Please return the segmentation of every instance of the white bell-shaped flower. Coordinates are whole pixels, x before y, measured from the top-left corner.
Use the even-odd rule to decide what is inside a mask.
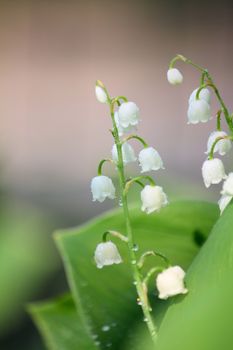
[[[114,116],[114,117],[118,131],[120,137],[121,136],[125,134],[133,132],[137,130],[136,126],[132,125],[129,125],[129,126],[125,128],[120,125],[119,120],[118,111],[115,111]]]
[[[156,186],[146,185],[141,192],[141,197],[142,205],[141,210],[146,212],[148,214],[152,213],[154,211],[159,211],[160,209],[168,204],[168,200],[166,195],[164,192],[162,187],[158,186]]]
[[[233,172],[230,172],[223,184],[223,188],[221,192],[221,194],[231,196],[233,196]]]
[[[103,202],[106,198],[113,199],[115,198],[115,188],[112,181],[109,177],[103,175],[99,175],[99,176],[94,177],[91,182],[91,190],[93,197],[93,201],[96,201]]]
[[[200,91],[199,95],[199,99],[204,100],[209,104],[210,104],[211,96],[209,89],[205,88],[204,88]],[[189,104],[196,100],[196,95],[199,88],[198,88],[194,90],[191,94],[189,98]]]
[[[172,266],[159,273],[156,279],[156,285],[159,292],[159,298],[162,299],[166,299],[173,296],[180,294],[186,294],[189,290],[185,288],[184,281],[185,273],[183,269],[179,266]]]
[[[163,169],[164,168],[162,160],[158,152],[152,147],[149,147],[142,149],[139,154],[139,163],[142,169],[141,171],[142,173],[145,172],[153,170]]]
[[[174,85],[181,84],[183,81],[183,77],[180,71],[176,68],[170,68],[167,72],[167,79],[170,84]]]
[[[108,102],[108,98],[106,93],[103,88],[97,85],[95,87],[95,92],[97,100],[102,103],[106,103]]]
[[[226,195],[222,195],[218,202],[219,207],[220,211],[220,214],[222,214],[225,209],[231,201],[233,197],[233,196]]]
[[[197,99],[199,100],[195,100],[189,104],[188,113],[188,123],[191,124],[196,124],[200,122],[204,123],[211,119],[211,114],[210,105],[203,99]]]
[[[116,245],[112,242],[110,241],[106,241],[108,242],[104,242],[97,245],[94,256],[96,264],[98,268],[103,268],[101,267],[106,266],[114,264],[118,264],[122,262],[122,259],[120,255]]]
[[[122,103],[118,110],[118,115],[119,123],[122,128],[127,128],[130,126],[134,126],[138,124],[139,120],[139,109],[135,103],[133,102],[126,102]]]
[[[221,155],[225,155],[231,148],[231,141],[228,139],[222,139],[217,142],[214,149],[214,153],[217,152]],[[217,138],[222,137],[226,137],[227,135],[227,133],[223,131],[215,131],[211,133],[208,139],[207,145],[207,149],[206,154],[209,154],[213,145]]]
[[[124,164],[125,164],[136,161],[137,159],[135,155],[135,153],[132,146],[129,143],[125,142],[124,142],[122,146],[122,155]],[[118,160],[118,156],[116,144],[114,144],[112,148],[112,158],[114,162],[117,162]]]
[[[208,188],[211,184],[217,184],[221,182],[222,180],[226,178],[225,170],[224,167],[223,163],[220,159],[216,158],[207,160],[203,163],[202,170],[202,174],[205,186]]]

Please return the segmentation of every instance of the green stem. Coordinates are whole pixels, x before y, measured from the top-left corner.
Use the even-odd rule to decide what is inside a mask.
[[[133,234],[130,219],[127,197],[127,195],[124,190],[125,189],[126,181],[124,170],[123,158],[122,151],[122,147],[114,117],[114,103],[110,103],[110,111],[113,124],[114,134],[114,138],[117,149],[118,157],[118,161],[117,165],[119,178],[120,188],[120,193],[123,209],[125,219],[126,231],[128,240],[127,244],[130,258],[134,281],[136,288],[138,296],[141,302],[141,305],[144,316],[144,318],[152,339],[155,345],[157,338],[157,330],[156,328],[150,312],[150,307],[148,304],[147,294],[144,289],[141,274],[136,263],[136,254],[134,249],[134,245]]]
[[[137,140],[142,144],[145,149],[146,147],[147,149],[148,145],[143,138],[138,136],[139,135],[129,135],[129,136],[125,138],[122,142],[123,143],[124,143],[132,139],[136,139]]]
[[[141,180],[144,179],[148,180],[151,186],[155,186],[155,182],[153,178],[147,175],[143,175],[136,177],[129,180],[125,183],[125,185],[124,192],[126,196],[130,187],[133,183],[137,183],[143,187],[145,186],[141,183],[140,179]]]
[[[97,172],[100,177],[102,174],[102,168],[105,162],[109,162],[114,164],[114,163],[112,159],[105,159],[101,160],[98,166]]]
[[[213,159],[214,150],[217,143],[222,140],[226,139],[231,140],[233,140],[233,137],[231,136],[224,136],[220,137],[216,138],[216,139],[213,143],[210,151],[208,159],[211,159],[209,160]]]

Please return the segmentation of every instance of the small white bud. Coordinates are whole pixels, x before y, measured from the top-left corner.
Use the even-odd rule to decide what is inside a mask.
[[[231,196],[233,196],[233,172],[230,172],[223,184],[223,191],[222,189],[221,194]]]
[[[94,256],[95,260],[96,263],[98,268],[103,268],[101,267],[106,266],[114,264],[118,264],[122,262],[122,259],[120,255],[116,245],[112,242],[110,241],[106,241],[108,242],[104,242],[97,245]]]
[[[222,139],[217,142],[214,149],[214,153],[217,152],[221,155],[225,155],[231,148],[231,141],[228,139]],[[217,138],[222,137],[226,137],[227,135],[227,133],[223,131],[215,131],[210,134],[207,144],[207,149],[206,154],[209,154],[213,145]]]
[[[202,170],[202,174],[205,186],[208,188],[211,184],[217,184],[221,182],[222,180],[226,178],[226,176],[224,166],[221,160],[217,158],[212,159],[207,160],[203,163]]]
[[[180,266],[174,266],[166,269],[163,272],[159,273],[156,279],[156,285],[159,292],[159,298],[162,299],[166,299],[173,296],[180,294],[186,294],[189,290],[185,288],[184,283],[185,272],[184,271]]]
[[[120,125],[119,120],[118,111],[115,111],[114,116],[114,117],[118,131],[119,135],[120,136],[124,135],[122,134],[133,132],[137,130],[136,126],[130,125],[129,126],[125,128]]]
[[[209,89],[205,88],[204,88],[200,91],[199,95],[199,99],[204,100],[209,104],[210,104],[210,101],[211,97]],[[189,98],[189,104],[196,100],[196,95],[199,88],[198,88],[194,90],[191,94]]]
[[[123,102],[119,108],[118,113],[118,115],[119,123],[122,128],[127,128],[130,126],[134,126],[138,124],[139,120],[139,109],[135,103],[133,102],[124,102],[124,104]]]
[[[190,103],[188,110],[188,123],[191,124],[196,124],[200,122],[204,123],[211,119],[211,112],[209,104],[204,100],[202,99],[198,99],[200,100],[194,100],[194,101]]]
[[[108,101],[107,95],[103,88],[97,85],[95,87],[95,92],[97,100],[102,103],[107,103]]]
[[[183,77],[181,73],[178,69],[174,68],[170,68],[167,72],[167,79],[170,84],[174,85],[181,84],[183,81]]]
[[[158,170],[162,168],[164,168],[162,160],[158,152],[152,147],[148,147],[143,149],[142,149],[139,154],[139,162],[142,169],[141,171],[142,173],[145,172],[152,170]]]
[[[233,196],[225,195],[221,195],[223,196],[219,199],[218,203],[220,211],[220,215],[222,215],[223,212],[228,205],[231,201],[233,197]]]
[[[136,161],[137,159],[135,155],[135,153],[132,146],[129,143],[125,142],[124,142],[122,146],[122,155],[124,164],[125,164]],[[112,158],[114,162],[117,162],[118,160],[118,156],[116,144],[114,144],[112,148]]]
[[[163,191],[163,187],[157,186],[146,185],[141,192],[141,197],[142,205],[141,210],[146,212],[148,214],[152,213],[154,211],[159,211],[160,209],[168,204],[168,200],[166,195]]]
[[[106,198],[113,199],[115,198],[115,188],[113,184],[111,179],[109,177],[101,175],[94,177],[91,182],[91,190],[93,197],[93,201],[96,201],[103,202]]]

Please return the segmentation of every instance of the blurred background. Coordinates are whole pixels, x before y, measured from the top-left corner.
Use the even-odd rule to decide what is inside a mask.
[[[199,74],[192,68],[179,63],[177,67],[184,73],[184,83],[176,87],[170,86],[165,78],[169,61],[177,53],[181,53],[209,69],[221,91],[227,105],[232,109],[232,68],[233,56],[232,39],[233,29],[231,1],[143,0],[117,0],[87,0],[19,1],[8,0],[0,2],[0,110],[1,114],[0,133],[0,338],[0,350],[23,349],[44,350],[38,334],[25,310],[27,302],[51,297],[68,289],[59,257],[52,239],[52,233],[55,229],[76,225],[117,204],[110,202],[99,205],[91,202],[89,183],[95,172],[99,160],[111,154],[112,140],[109,132],[110,124],[106,106],[97,103],[94,92],[95,80],[100,79],[105,83],[111,95],[125,95],[139,106],[142,120],[139,126],[139,134],[157,148],[163,159],[166,169],[156,174],[160,184],[165,187],[170,198],[189,198],[217,200],[219,187],[207,191],[202,182],[200,169],[205,156],[207,136],[215,127],[215,118],[208,124],[192,126],[188,125],[186,115],[188,98],[192,90],[198,86]],[[226,167],[229,172],[231,155],[226,158]],[[217,103],[213,97],[213,116],[217,110]]]

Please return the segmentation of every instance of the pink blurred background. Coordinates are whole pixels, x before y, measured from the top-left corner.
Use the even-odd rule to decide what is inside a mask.
[[[123,94],[137,103],[141,111],[142,121],[138,132],[160,151],[166,166],[165,176],[194,181],[201,183],[200,167],[204,157],[207,136],[215,126],[215,122],[203,125],[189,126],[186,122],[187,99],[191,91],[198,85],[199,75],[190,67],[179,66],[184,75],[184,85],[174,88],[166,82],[166,72],[169,60],[177,53],[181,53],[208,68],[213,74],[227,102],[231,108],[232,63],[233,59],[232,40],[232,13],[230,9],[230,1],[216,2],[190,1],[88,1],[63,1],[1,2],[0,26],[1,30],[0,52],[1,100],[1,125],[0,144],[6,185],[15,191],[27,194],[46,196],[48,201],[54,198],[64,201],[63,205],[75,205],[75,211],[85,211],[89,204],[89,179],[95,174],[97,161],[109,153],[112,145],[111,136],[108,131],[110,121],[107,115],[107,108],[96,101],[94,94],[95,79],[100,79],[105,83],[112,95]],[[216,105],[214,100],[213,114],[216,110]]]

